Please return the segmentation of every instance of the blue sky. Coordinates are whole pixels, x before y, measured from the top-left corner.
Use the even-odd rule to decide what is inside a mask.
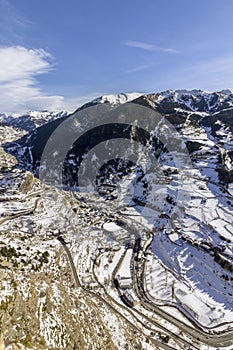
[[[123,92],[156,92],[169,89],[201,89],[212,91],[233,87],[233,0],[197,0],[193,1],[181,0],[169,0],[165,1],[149,0],[144,3],[140,0],[128,0],[115,2],[107,0],[92,1],[70,0],[42,0],[38,1],[24,0],[0,0],[0,112],[16,112],[33,109],[67,109],[71,111],[81,104],[99,95]]]

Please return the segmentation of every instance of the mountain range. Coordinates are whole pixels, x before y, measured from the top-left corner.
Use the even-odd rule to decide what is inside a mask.
[[[1,293],[0,298],[0,349],[217,349],[231,350],[233,345],[232,311],[233,251],[233,90],[227,89],[217,92],[207,92],[199,90],[169,90],[159,93],[144,94],[134,93],[102,96],[78,108],[74,113],[30,112],[26,115],[12,115],[0,114],[1,147],[0,198],[1,229],[0,260]],[[62,162],[62,186],[57,180],[56,170]],[[55,183],[43,181],[45,171]],[[157,121],[151,130],[148,122],[154,116]],[[72,140],[74,130],[80,136],[78,140]]]

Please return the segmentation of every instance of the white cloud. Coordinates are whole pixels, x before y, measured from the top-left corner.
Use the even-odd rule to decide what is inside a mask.
[[[154,65],[152,64],[143,64],[145,65],[140,65],[138,66],[127,70],[126,73],[134,73],[139,72],[150,68]]]
[[[19,45],[14,47],[4,47],[0,48],[0,83],[15,80],[29,78],[39,74],[46,73],[52,68],[51,64],[48,60],[52,58],[47,52],[42,49],[28,49]]]
[[[148,51],[158,51],[168,53],[178,53],[178,51],[172,48],[168,48],[162,47],[156,45],[150,44],[144,42],[136,41],[128,41],[124,43],[124,45],[135,48],[142,49]]]
[[[50,54],[41,49],[30,49],[20,46],[14,46],[10,47],[0,47],[0,111],[9,113],[16,112],[26,111],[30,109],[59,109],[61,106],[64,98],[61,96],[49,96],[42,92],[36,78],[38,75],[47,73],[53,68],[51,61],[52,58]]]
[[[12,46],[10,47],[0,47],[0,113],[22,113],[31,110],[51,110],[55,111],[64,110],[71,112],[75,110],[83,104],[101,95],[101,93],[94,93],[83,96],[69,98],[65,99],[63,96],[49,95],[40,88],[37,78],[40,74],[48,74],[53,68],[53,58],[49,53],[42,49],[30,49],[20,46]]]

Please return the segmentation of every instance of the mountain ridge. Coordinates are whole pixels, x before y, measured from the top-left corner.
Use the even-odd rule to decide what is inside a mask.
[[[204,99],[206,106],[210,101],[209,108],[209,112],[215,112],[214,108],[215,109],[222,107],[225,103],[226,108],[233,107],[233,89],[228,88],[218,91],[207,91],[199,89],[194,89],[190,90],[186,89],[178,89],[176,90],[170,89],[159,92],[153,93],[145,93],[135,92],[112,94],[106,94],[95,98],[89,102],[82,105],[75,110],[76,111],[86,106],[101,103],[117,104],[121,104],[132,101],[142,96],[148,96],[153,97],[158,104],[167,99],[182,104],[186,106],[187,110],[190,110],[190,101],[194,103],[192,111],[198,111],[195,106],[200,100]],[[12,114],[8,113],[0,113],[0,121],[6,119],[10,117],[16,119],[23,116],[27,116],[35,120],[41,116],[48,121],[57,115],[65,114],[72,114],[65,111],[57,112],[47,111],[29,111],[26,113],[19,114],[15,113]],[[202,105],[199,105],[200,112],[204,112],[206,111],[201,109]]]

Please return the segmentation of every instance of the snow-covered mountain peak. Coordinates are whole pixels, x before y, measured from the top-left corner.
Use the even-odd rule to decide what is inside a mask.
[[[233,93],[233,88],[226,88],[228,89],[224,89],[219,92],[220,93],[224,94],[225,95],[232,95]]]
[[[175,107],[178,107],[182,109],[191,111],[196,112],[216,112],[224,109],[233,107],[233,90],[229,89],[213,92],[205,91],[196,89],[192,90],[187,90],[167,90],[160,93],[156,94],[156,103],[162,105],[166,104],[171,104]]]
[[[134,92],[132,93],[126,93],[114,94],[104,95],[93,100],[92,102],[93,104],[98,103],[109,103],[114,105],[117,104],[123,104],[127,102],[129,102],[141,96],[143,94],[135,92]]]
[[[67,112],[61,111],[62,112],[38,111],[31,111],[27,113],[22,115],[20,114],[12,114],[12,115],[4,113],[0,115],[0,125],[5,126],[11,126],[28,131],[38,127],[42,125],[53,121],[60,118],[67,116]]]

